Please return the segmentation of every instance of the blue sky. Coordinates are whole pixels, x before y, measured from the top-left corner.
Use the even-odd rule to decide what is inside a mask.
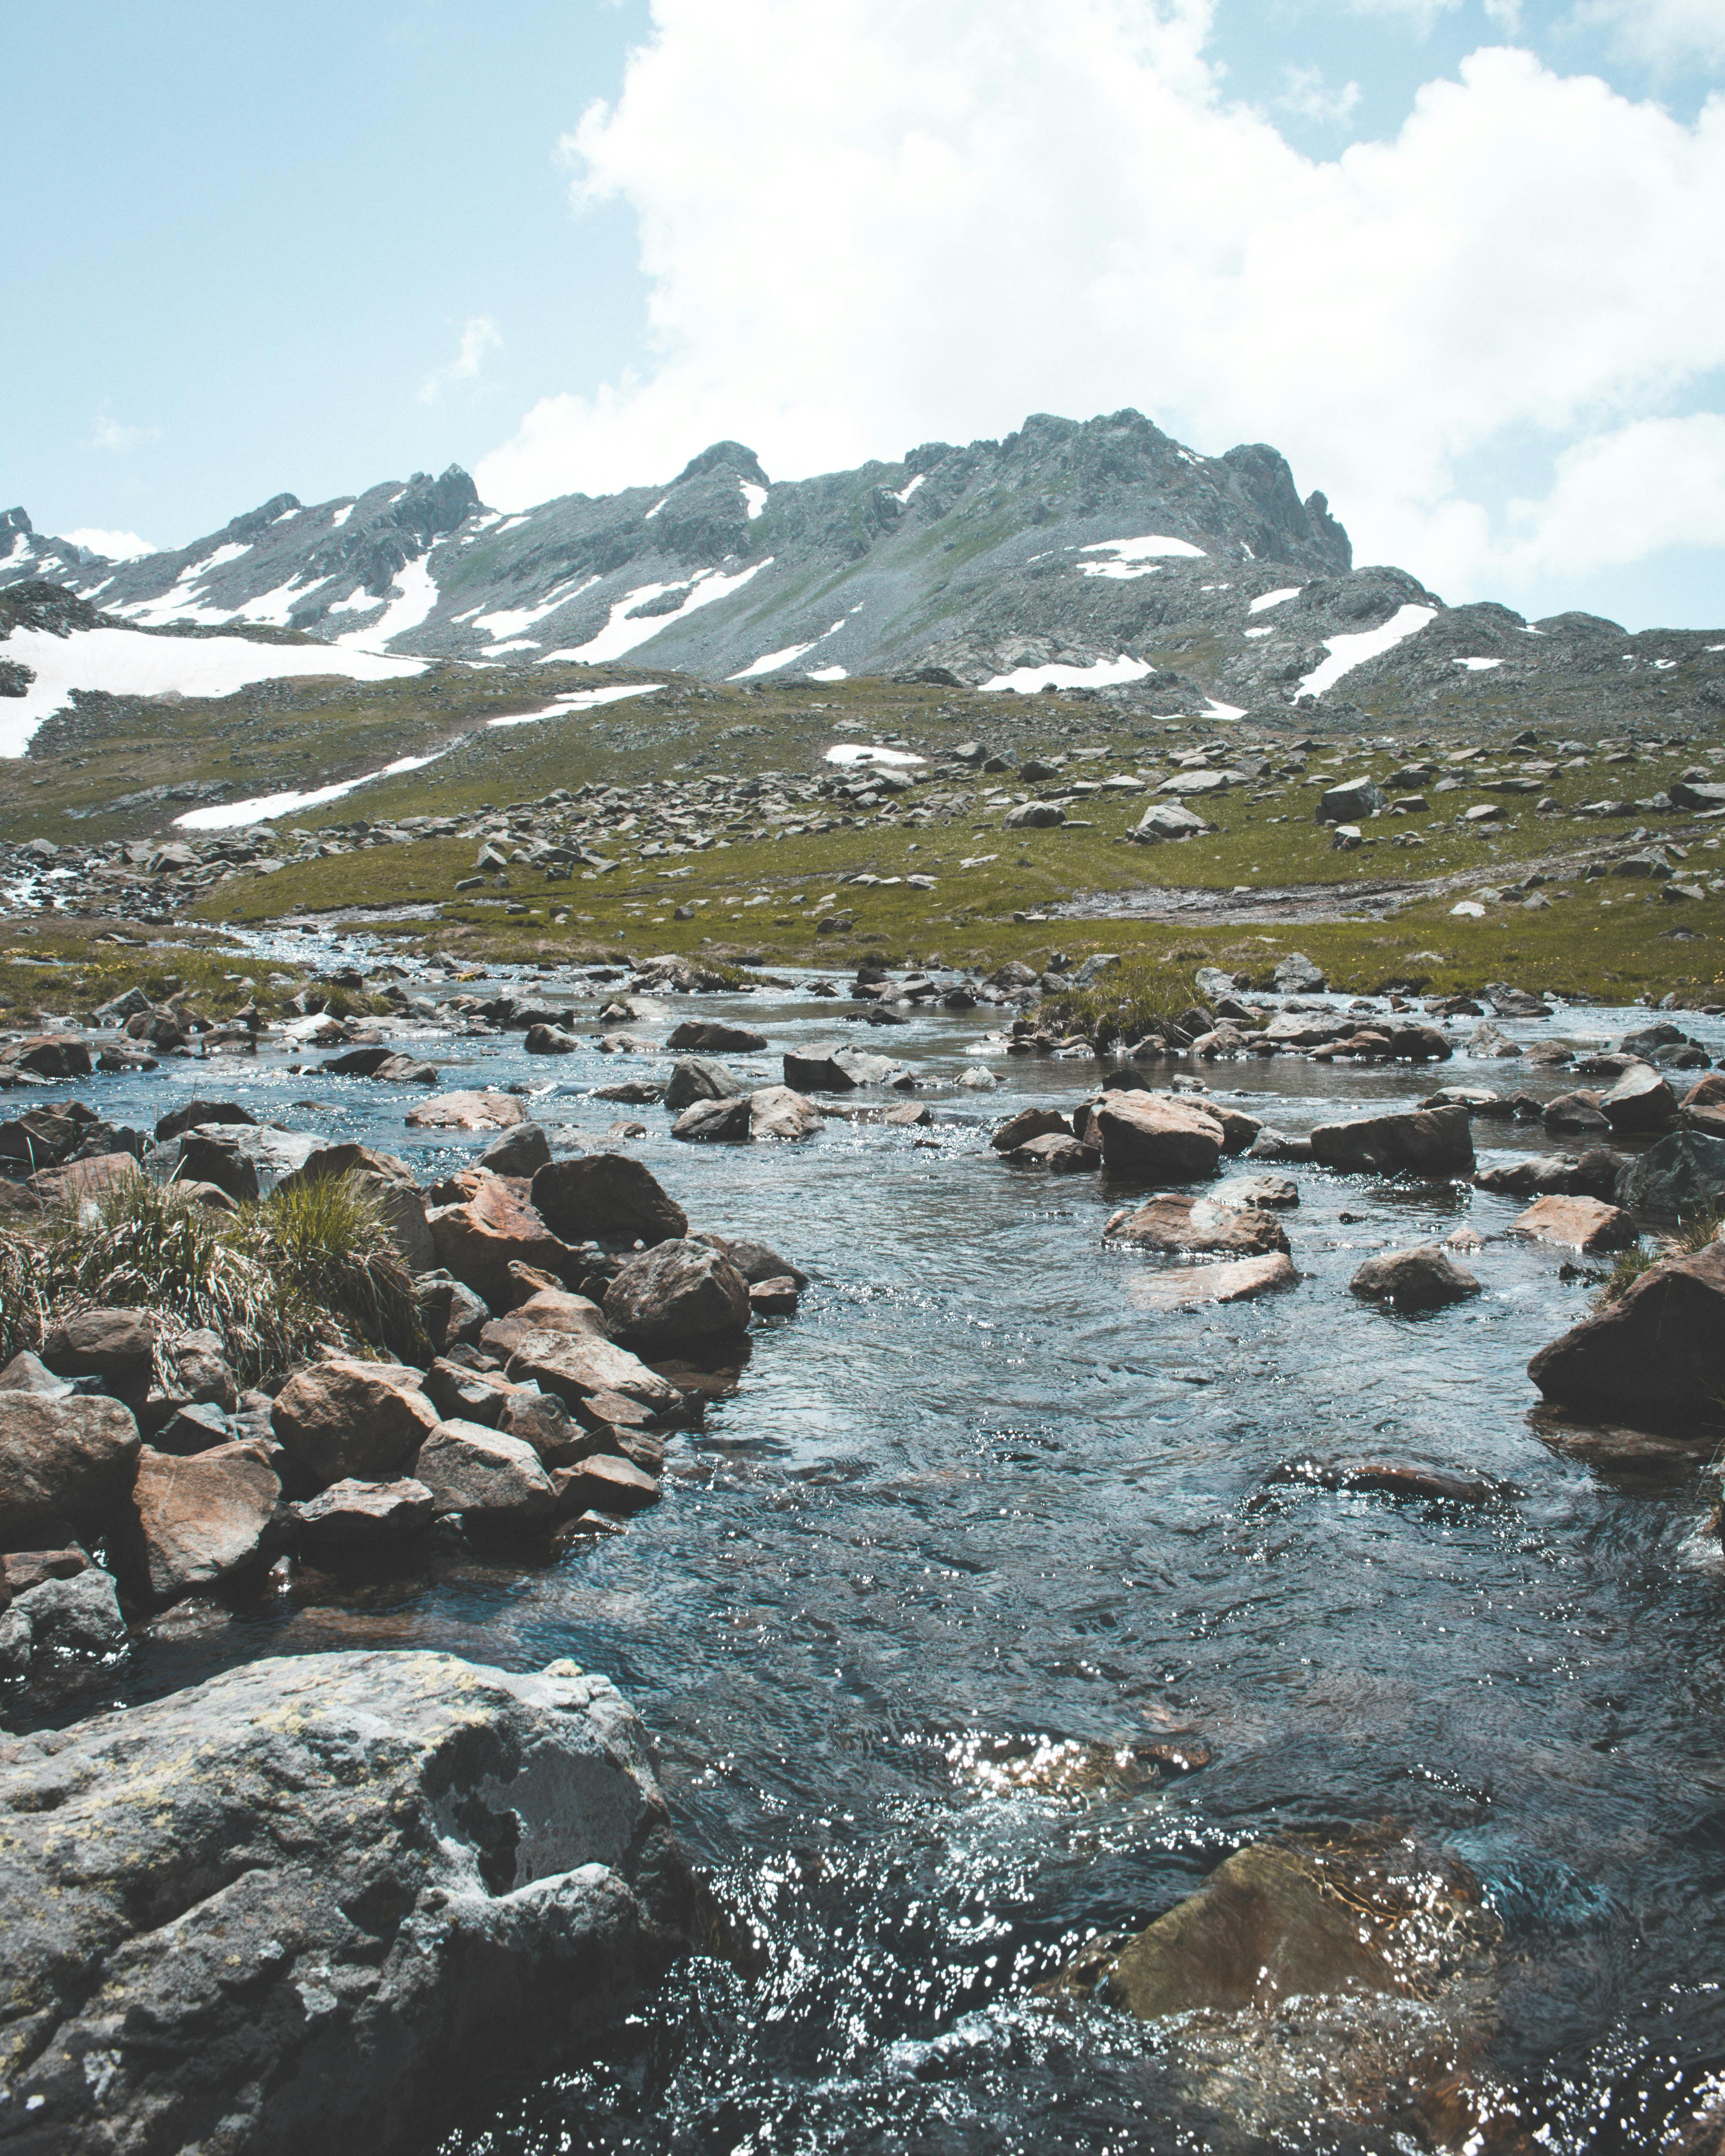
[[[1362,559],[1399,559],[1450,599],[1498,595],[1534,615],[1577,604],[1640,625],[1725,621],[1725,5],[1716,0],[465,0],[242,8],[184,0],[64,0],[8,13],[9,172],[7,393],[0,408],[0,505],[19,501],[44,530],[129,531],[172,546],[285,488],[311,501],[457,460],[499,505],[663,477],[718,434],[748,439],[783,477],[1011,427],[1025,413],[1137,407],[1204,451],[1270,439],[1350,524]]]

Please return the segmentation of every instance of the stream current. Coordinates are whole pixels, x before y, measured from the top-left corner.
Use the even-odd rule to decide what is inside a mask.
[[[844,1025],[850,1004],[780,992],[667,1000],[667,1012],[754,1024],[775,1052],[724,1060],[773,1083],[782,1047],[845,1037],[942,1081],[928,1130],[835,1120],[807,1144],[677,1145],[665,1112],[585,1100],[587,1088],[656,1068],[630,1057],[528,1058],[520,1040],[413,1040],[447,1086],[526,1086],[536,1118],[597,1136],[626,1115],[650,1131],[632,1145],[701,1228],[765,1240],[812,1276],[799,1316],[761,1327],[737,1391],[670,1445],[664,1502],[617,1536],[541,1570],[458,1556],[312,1607],[289,1585],[229,1617],[172,1616],[75,1710],[177,1690],[236,1660],[364,1645],[439,1648],[516,1669],[567,1656],[617,1681],[653,1731],[675,1819],[742,1950],[680,1965],[570,2071],[498,2083],[475,2061],[470,2109],[434,2145],[441,2156],[568,2150],[698,2152],[1419,2148],[1395,2091],[1344,2116],[1292,2028],[1292,2101],[1194,2080],[1167,2025],[1047,2003],[1035,1990],[1092,1933],[1134,1931],[1194,1892],[1224,1856],[1266,1836],[1389,1829],[1469,1866],[1501,1925],[1487,2004],[1461,2038],[1498,2123],[1457,2148],[1656,2149],[1725,2071],[1717,1909],[1725,1880],[1725,1567],[1708,1526],[1712,1478],[1613,1482],[1546,1446],[1528,1425],[1527,1358],[1589,1308],[1559,1250],[1499,1239],[1520,1205],[1461,1185],[1406,1188],[1296,1166],[1301,1205],[1285,1217],[1300,1285],[1239,1306],[1158,1312],[1134,1306],[1133,1276],[1173,1261],[1104,1250],[1101,1224],[1129,1192],[1005,1166],[986,1148],[988,1126],[1029,1101],[1071,1104],[1094,1082],[1094,1066],[984,1052],[990,1014],[928,1014],[892,1029]],[[482,1142],[424,1143],[403,1123],[413,1090],[288,1072],[279,1051],[82,1082],[77,1096],[141,1128],[192,1092],[403,1155],[427,1180]],[[1447,1081],[1556,1094],[1574,1079],[1461,1058],[1435,1069],[1326,1067],[1290,1057],[1208,1067],[1212,1090],[1287,1132],[1413,1101]],[[1465,1220],[1483,1234],[1478,1300],[1425,1318],[1397,1318],[1349,1295],[1350,1275],[1372,1250],[1441,1238]],[[1501,1484],[1483,1505],[1401,1500],[1276,1478],[1301,1461],[1414,1460]],[[1599,1045],[1646,1014],[1573,1007],[1509,1035]],[[1194,1771],[1068,1772],[1175,1740]],[[1479,1122],[1482,1161],[1548,1147],[1539,1126]],[[993,1094],[950,1089],[979,1060],[1001,1080]],[[1683,1017],[1717,1055],[1725,1028]]]

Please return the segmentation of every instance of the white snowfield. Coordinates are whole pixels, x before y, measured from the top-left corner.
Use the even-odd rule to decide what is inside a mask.
[[[439,594],[427,561],[423,558],[406,564],[391,584],[389,602],[379,619],[343,634],[334,641],[338,648],[372,649],[420,625],[434,608]]]
[[[891,767],[907,767],[922,765],[927,760],[920,755],[883,747],[854,743],[841,743],[830,747],[825,752],[824,761],[838,766],[849,767],[873,764]]]
[[[848,670],[841,665],[834,665],[824,668],[807,670],[806,678],[813,682],[834,682],[848,678]]]
[[[1009,691],[1023,694],[1034,693],[1048,685],[1056,688],[1104,686],[1138,681],[1153,672],[1150,664],[1123,655],[1111,661],[1101,661],[1087,667],[1053,664],[1037,667],[1023,667],[994,677],[978,685],[983,692]]]
[[[768,488],[745,481],[739,481],[745,501],[747,517],[752,521],[762,513],[768,499]]]
[[[791,663],[814,648],[844,626],[844,616],[826,631],[805,643],[797,644],[763,655],[727,678],[735,680],[746,680],[776,670]]]
[[[0,646],[0,653],[33,669],[35,675],[23,697],[0,699],[0,756],[21,757],[42,722],[69,703],[74,688],[142,697],[171,693],[189,697],[220,697],[259,681],[285,677],[341,676],[359,680],[393,680],[423,672],[427,661],[324,645],[277,645],[234,636],[198,639],[156,636],[130,628],[75,630],[64,638],[21,627]]]
[[[606,625],[586,644],[548,653],[542,663],[557,660],[597,664],[618,659],[697,610],[729,596],[771,564],[770,556],[729,578],[714,568],[698,571],[691,580],[688,595],[673,612],[630,619],[631,610],[682,587],[680,583],[650,583],[631,591],[613,604]]]
[[[362,786],[429,765],[448,751],[439,751],[430,756],[403,758],[377,770],[322,788],[300,792],[285,792],[192,810],[174,819],[176,827],[193,830],[216,830],[272,822],[341,798]]]
[[[1456,659],[1451,662],[1471,672],[1481,672],[1498,668],[1504,663],[1501,658],[1493,656],[1473,656]]]
[[[1108,562],[1081,563],[1081,574],[1122,580],[1158,573],[1158,558],[1203,558],[1204,550],[1183,540],[1164,535],[1146,535],[1139,537],[1092,544],[1078,550],[1084,554],[1108,554]]]
[[[665,685],[651,683],[612,685],[592,690],[570,692],[534,711],[487,721],[488,731],[511,727],[598,707],[619,701],[655,693]]]
[[[1260,595],[1250,602],[1249,612],[1255,614],[1286,603],[1299,595],[1301,587],[1281,588]]]
[[[596,576],[578,573],[552,588],[543,600],[531,606],[480,613],[476,609],[461,619],[472,620],[475,628],[496,639],[520,638],[525,631],[575,598],[598,580]],[[513,643],[506,648],[521,648]]]
[[[1355,667],[1388,651],[1420,630],[1436,617],[1437,608],[1405,603],[1389,620],[1376,629],[1325,639],[1329,656],[1301,681],[1296,697],[1321,696]]]

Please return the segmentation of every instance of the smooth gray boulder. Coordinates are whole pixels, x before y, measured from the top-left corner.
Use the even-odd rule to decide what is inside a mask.
[[[1361,777],[1332,786],[1322,793],[1315,814],[1318,824],[1353,824],[1381,813],[1384,797],[1369,777]]]
[[[710,1059],[685,1055],[675,1060],[662,1096],[664,1106],[674,1111],[684,1109],[698,1101],[734,1099],[748,1091],[740,1079],[723,1064]]]
[[[1725,1209],[1725,1139],[1687,1128],[1670,1132],[1628,1163],[1618,1182],[1616,1201],[1635,1211],[1669,1218],[1692,1219]]]
[[[47,1654],[98,1657],[123,1652],[129,1644],[126,1625],[120,1607],[116,1581],[109,1573],[93,1564],[69,1578],[51,1577],[18,1595],[3,1615],[8,1637],[0,1639],[0,1675],[19,1676],[40,1670],[39,1656]]]
[[[375,2156],[434,2141],[441,2106],[483,2065],[530,2061],[539,2071],[694,1942],[697,1892],[670,1829],[640,1721],[609,1682],[563,1663],[521,1676],[428,1652],[342,1652],[262,1661],[163,1698],[32,1738],[0,1739],[0,1984],[11,2008],[0,2041],[7,2133],[47,2156],[131,2156],[192,2148],[265,2156],[364,2148]]]
[[[1313,1158],[1320,1164],[1343,1173],[1408,1173],[1434,1178],[1472,1173],[1476,1163],[1468,1112],[1462,1106],[1440,1108],[1397,1112],[1343,1124],[1318,1126],[1310,1133]]]

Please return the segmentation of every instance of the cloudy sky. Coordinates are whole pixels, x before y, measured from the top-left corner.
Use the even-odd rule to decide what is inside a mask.
[[[0,506],[19,501],[42,529],[178,545],[284,488],[311,501],[459,460],[497,506],[661,479],[721,434],[748,441],[778,478],[1008,430],[1035,409],[1076,417],[1132,405],[1201,451],[1268,439],[1349,525],[1358,559],[1400,562],[1451,600],[1502,597],[1532,615],[1581,605],[1638,626],[1725,621],[1725,0],[297,0],[293,8],[234,8],[227,0],[61,0],[9,14],[8,203],[8,345],[0,415]]]

